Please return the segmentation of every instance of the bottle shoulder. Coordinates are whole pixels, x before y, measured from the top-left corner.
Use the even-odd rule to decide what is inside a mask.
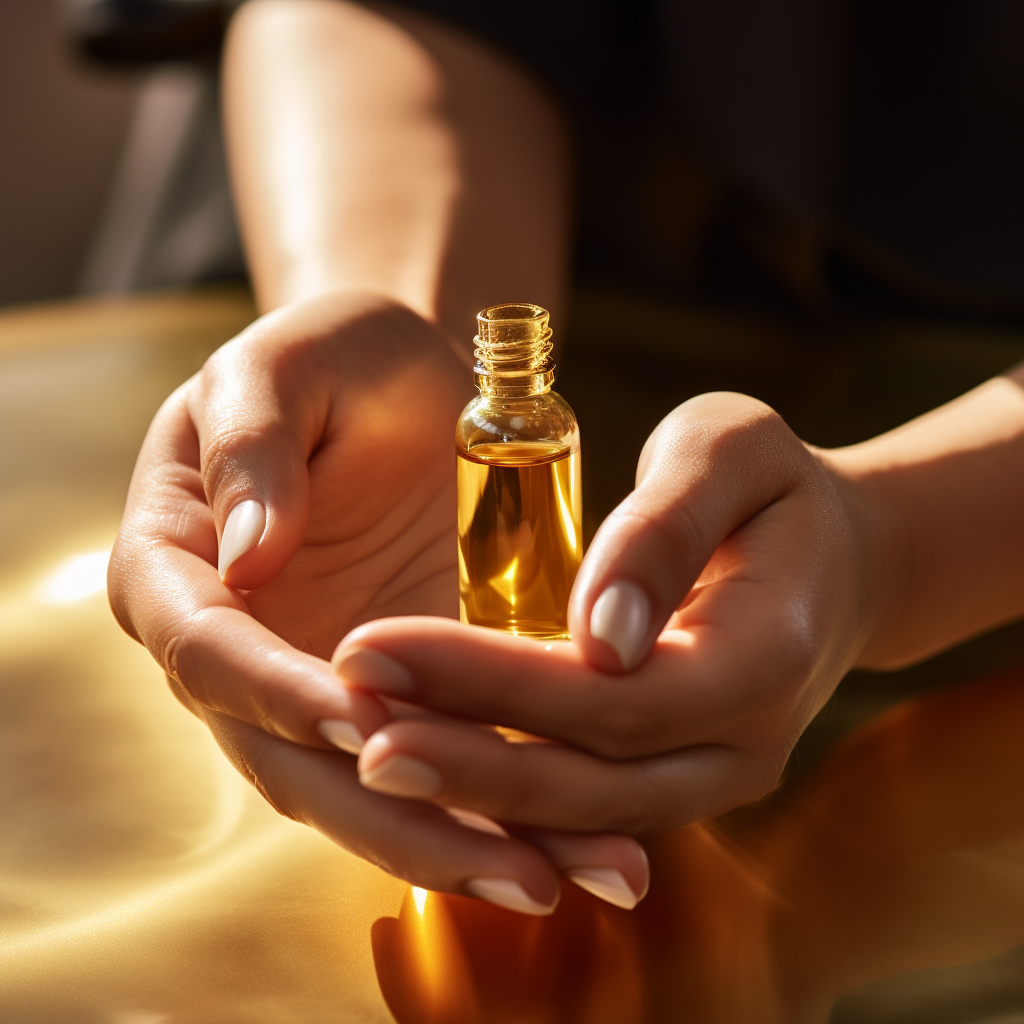
[[[509,443],[526,444],[534,443],[553,444],[574,451],[579,450],[579,430],[575,415],[566,401],[555,392],[550,391],[543,394],[519,398],[502,398],[480,394],[468,403],[459,419],[456,431],[456,446],[467,451],[481,444]]]

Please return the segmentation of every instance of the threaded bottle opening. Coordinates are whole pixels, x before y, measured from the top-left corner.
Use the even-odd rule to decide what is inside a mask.
[[[484,393],[510,397],[542,393],[550,389],[554,374],[554,366],[550,359],[553,346],[548,312],[541,307],[527,303],[506,303],[485,308],[477,315],[478,333],[474,340],[476,362],[475,373],[477,386]]]

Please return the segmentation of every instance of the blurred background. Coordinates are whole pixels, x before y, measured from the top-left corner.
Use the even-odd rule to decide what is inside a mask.
[[[217,105],[216,65],[223,29],[233,4],[195,0],[150,4],[84,0],[2,0],[0,14],[0,305],[80,294],[113,293],[244,277],[244,270],[225,178]]]

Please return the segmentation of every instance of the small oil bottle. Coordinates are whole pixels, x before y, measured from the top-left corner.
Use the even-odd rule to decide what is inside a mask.
[[[532,304],[504,304],[485,309],[477,316],[475,383],[481,393],[466,406],[457,426],[460,613],[462,621],[538,639],[568,639],[567,609],[569,596],[582,556],[582,507],[579,428],[570,406],[550,388],[555,377],[548,311]]]

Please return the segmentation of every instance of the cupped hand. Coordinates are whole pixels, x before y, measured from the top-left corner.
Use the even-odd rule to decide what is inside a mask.
[[[650,438],[640,460],[636,489],[602,525],[581,567],[570,604],[571,643],[544,644],[428,617],[396,618],[364,624],[345,637],[333,659],[340,674],[365,692],[392,695],[451,717],[447,720],[394,722],[382,727],[366,743],[358,763],[367,789],[463,807],[509,822],[552,829],[641,833],[666,831],[762,797],[776,785],[793,745],[860,653],[870,629],[871,585],[863,558],[870,534],[856,493],[829,464],[829,455],[804,446],[772,410],[752,398],[713,393],[686,402],[666,418]],[[507,742],[498,734],[471,728],[450,718],[493,722],[535,737],[539,742]]]
[[[110,602],[121,624],[162,663],[179,698],[206,722],[229,757],[279,811],[313,826],[343,845],[417,885],[478,896],[529,912],[549,912],[557,900],[559,871],[599,889],[608,870],[628,879],[634,900],[646,889],[646,862],[638,845],[622,836],[577,836],[526,830],[514,836],[479,816],[373,793],[359,785],[353,755],[365,738],[403,712],[400,706],[344,684],[324,660],[351,627],[385,615],[457,615],[453,424],[468,395],[471,376],[456,344],[434,325],[394,302],[367,295],[337,294],[295,304],[264,317],[212,356],[202,370],[169,398],[154,420],[138,460],[109,573]]]

